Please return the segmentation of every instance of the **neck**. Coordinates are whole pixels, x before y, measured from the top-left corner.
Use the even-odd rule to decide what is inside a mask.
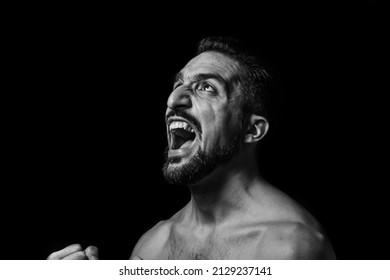
[[[191,200],[190,204],[191,214],[195,216],[196,221],[203,224],[218,224],[228,220],[234,215],[239,213],[247,208],[251,199],[251,193],[254,188],[258,187],[258,183],[262,180],[258,170],[255,158],[252,156],[238,155],[229,162],[218,167],[209,175],[196,185],[190,186],[191,194]]]

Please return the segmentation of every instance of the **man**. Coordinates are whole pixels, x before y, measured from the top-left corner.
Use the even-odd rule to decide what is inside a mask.
[[[191,200],[187,205],[168,220],[160,222],[142,236],[136,245],[131,255],[130,259],[334,259],[335,255],[330,243],[318,222],[299,204],[263,179],[260,174],[257,162],[256,147],[267,133],[269,126],[265,104],[266,87],[269,78],[267,72],[255,57],[241,50],[241,46],[237,41],[227,38],[205,38],[199,43],[197,55],[177,74],[172,91],[167,101],[166,120],[168,143],[163,173],[169,183],[188,185],[191,192]],[[80,245],[75,244],[50,255],[48,259],[97,259],[97,248],[91,246],[83,251]]]

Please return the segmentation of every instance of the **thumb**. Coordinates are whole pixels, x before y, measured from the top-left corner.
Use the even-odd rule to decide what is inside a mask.
[[[87,256],[89,260],[96,260],[100,259],[98,257],[98,248],[95,246],[91,246],[87,247],[84,251],[85,255]]]

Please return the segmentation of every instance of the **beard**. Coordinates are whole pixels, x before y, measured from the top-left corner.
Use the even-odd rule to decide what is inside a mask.
[[[193,157],[186,163],[179,167],[170,167],[170,164],[180,161],[180,158],[168,158],[168,147],[165,152],[165,162],[162,169],[164,177],[170,184],[189,185],[194,185],[208,175],[219,165],[229,161],[239,152],[241,135],[239,133],[228,145],[222,146],[217,146],[208,154],[207,154],[199,149]]]

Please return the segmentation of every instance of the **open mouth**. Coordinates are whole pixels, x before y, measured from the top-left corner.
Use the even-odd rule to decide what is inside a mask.
[[[189,147],[195,139],[196,138],[196,134],[194,129],[187,122],[180,120],[174,120],[176,121],[172,121],[169,125],[170,143],[170,149],[175,150],[181,149],[182,148]]]

